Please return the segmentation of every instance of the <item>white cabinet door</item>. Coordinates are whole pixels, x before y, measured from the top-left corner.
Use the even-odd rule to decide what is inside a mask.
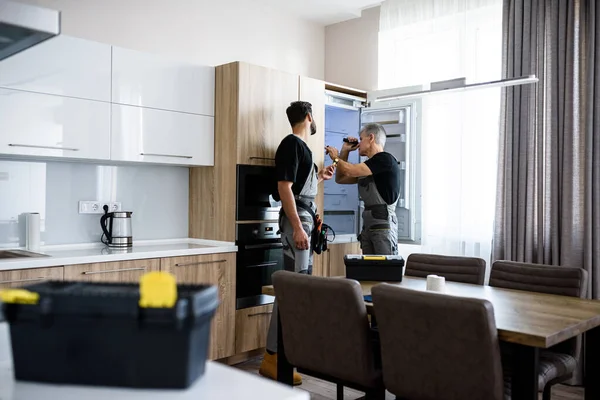
[[[14,89],[110,102],[111,78],[111,46],[78,38],[61,35],[43,42],[0,62],[0,87]]]
[[[110,158],[110,104],[103,102],[5,89],[0,89],[0,154],[28,155],[33,156],[87,159],[101,159],[105,160]]]
[[[117,47],[113,47],[112,101],[119,104],[130,105],[214,116],[215,69],[212,67],[190,64],[174,61],[163,55],[150,54]]]
[[[118,161],[132,161],[180,165],[193,165],[214,166],[214,117],[131,106],[112,105],[112,120],[111,159]]]

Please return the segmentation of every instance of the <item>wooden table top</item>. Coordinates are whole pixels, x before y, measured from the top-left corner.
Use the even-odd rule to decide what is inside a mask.
[[[500,340],[534,347],[547,348],[576,336],[600,325],[600,301],[514,290],[446,281],[446,294],[472,298],[486,299],[493,304],[497,329]],[[422,291],[426,291],[426,279],[404,276],[402,283],[391,283],[403,288]],[[371,288],[382,282],[360,282],[364,295],[371,294]],[[274,295],[273,288],[264,286],[263,293]],[[365,302],[369,312],[373,312],[373,304]]]

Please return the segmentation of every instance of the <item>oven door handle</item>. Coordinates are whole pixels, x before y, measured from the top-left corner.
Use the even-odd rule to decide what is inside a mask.
[[[261,268],[275,266],[279,263],[277,262],[265,262],[267,263],[253,264],[245,266],[248,268]]]
[[[272,244],[267,244],[247,245],[243,246],[244,251],[245,250],[264,249],[278,249],[283,248],[283,244],[281,243],[270,243]]]

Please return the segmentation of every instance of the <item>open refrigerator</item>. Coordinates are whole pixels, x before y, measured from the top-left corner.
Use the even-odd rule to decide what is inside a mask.
[[[382,125],[386,131],[386,142],[384,150],[392,154],[398,161],[401,172],[400,193],[396,208],[396,214],[398,221],[398,243],[419,244],[421,239],[421,203],[420,166],[421,98],[416,98],[403,100],[371,101],[382,96],[394,96],[394,91],[379,91],[367,93],[363,96],[334,90],[326,90],[325,131],[325,144],[341,149],[344,137],[351,136],[357,137],[363,126],[368,123],[377,123]],[[325,222],[333,228],[337,235],[361,233],[363,203],[359,198],[357,185],[338,185],[333,179],[325,182],[324,210]],[[365,157],[359,157],[358,152],[354,150],[349,157],[349,162],[356,163],[364,161]],[[333,162],[326,156],[325,166],[329,165]],[[406,91],[405,87],[398,94]]]

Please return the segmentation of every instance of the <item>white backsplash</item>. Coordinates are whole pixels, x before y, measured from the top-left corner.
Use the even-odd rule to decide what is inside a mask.
[[[110,201],[121,202],[122,210],[133,212],[132,221],[134,240],[182,238],[188,236],[188,214],[189,168],[183,167],[136,165],[116,166],[105,166],[87,163],[63,162],[37,162],[0,160],[0,246],[24,246],[25,224],[24,213],[39,212],[41,217],[41,242],[46,245],[99,242],[101,233],[100,214],[78,214],[79,200]]]

